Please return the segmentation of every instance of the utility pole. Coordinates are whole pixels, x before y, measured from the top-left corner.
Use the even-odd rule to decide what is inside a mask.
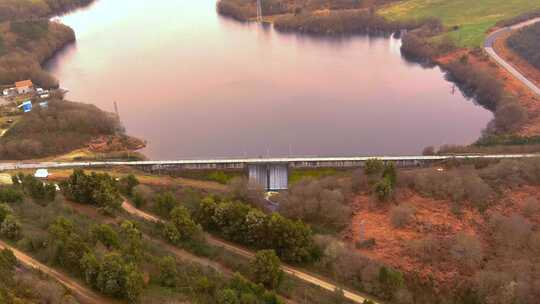
[[[257,0],[257,20],[258,22],[262,22],[263,21],[262,4],[262,0]]]
[[[114,110],[118,118],[119,120],[120,118],[118,105],[116,101],[114,101]]]

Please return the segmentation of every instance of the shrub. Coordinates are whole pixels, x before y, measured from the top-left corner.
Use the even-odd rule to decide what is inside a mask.
[[[187,209],[181,206],[176,206],[171,212],[170,217],[170,222],[166,224],[165,234],[167,239],[173,244],[177,244],[181,241],[186,241],[201,240],[203,236],[202,228],[193,221],[189,212]]]
[[[415,212],[414,208],[410,206],[402,204],[402,205],[395,206],[391,209],[390,214],[390,218],[392,225],[396,228],[402,228],[408,225],[412,220],[414,216]]]
[[[158,282],[159,280],[160,285],[167,287],[175,287],[177,283],[178,277],[178,272],[176,264],[176,260],[172,256],[167,256],[160,259],[159,264],[159,277]]]
[[[463,233],[459,233],[456,237],[455,242],[451,249],[451,253],[452,257],[466,267],[471,268],[479,264],[482,260],[483,256],[481,242],[473,236],[468,235]]]
[[[418,192],[423,195],[438,199],[449,199],[455,202],[462,202],[468,199],[474,207],[483,210],[494,197],[494,191],[477,172],[464,170],[455,169],[450,171],[438,172],[433,170],[421,172],[414,177],[413,188]]]
[[[173,209],[178,205],[178,203],[175,196],[170,192],[166,192],[161,194],[157,194],[154,198],[155,205],[155,209],[156,213],[163,217],[168,217]]]
[[[403,276],[400,272],[384,266],[379,269],[378,279],[383,288],[383,292],[385,297],[389,299],[393,297],[394,293],[404,286],[404,280]]]
[[[116,181],[107,173],[100,174],[93,172],[88,176],[82,169],[76,169],[69,178],[69,179],[63,182],[61,187],[66,197],[77,202],[86,204],[95,205],[110,212],[114,212],[120,208],[122,200]]]
[[[533,197],[528,197],[524,202],[523,212],[525,216],[533,216],[537,214],[540,210],[540,203],[537,198]]]
[[[22,203],[24,198],[23,193],[11,187],[3,187],[1,188],[0,189],[0,200],[1,202],[14,203]]]
[[[0,203],[0,224],[4,221],[7,216],[13,213],[13,211],[9,205],[2,203]]]
[[[345,227],[349,223],[352,212],[350,206],[348,205],[346,196],[351,186],[341,183],[337,178],[328,177],[320,180],[304,179],[294,184],[287,193],[279,196],[279,212],[288,218],[299,219],[317,227],[339,231]]]
[[[234,200],[240,200],[246,202],[248,202],[254,206],[262,208],[266,205],[265,196],[265,189],[260,185],[256,183],[250,183],[248,179],[244,177],[234,177],[228,181],[228,186],[230,190],[231,194],[231,198]]]
[[[119,181],[119,186],[121,190],[124,194],[128,196],[132,196],[133,195],[133,191],[136,186],[140,184],[138,180],[133,174],[129,174],[129,175],[122,177]]]
[[[84,255],[90,251],[89,247],[83,240],[76,230],[73,222],[63,217],[58,217],[48,226],[49,238],[48,242],[50,247],[54,249],[51,258],[53,262],[58,264],[73,272],[81,272],[81,266],[80,262]]]
[[[119,237],[115,230],[110,226],[106,224],[101,224],[99,225],[94,225],[91,229],[91,234],[94,240],[102,242],[101,243],[109,249],[114,248],[118,249],[120,242]]]
[[[143,207],[145,205],[146,201],[142,195],[140,193],[136,192],[133,194],[133,198],[132,198],[134,206],[139,209]]]
[[[364,167],[364,171],[366,175],[370,176],[374,176],[374,175],[378,176],[383,173],[384,167],[384,162],[378,159],[369,159],[365,162]]]
[[[255,257],[250,264],[250,269],[252,276],[253,281],[256,283],[261,283],[266,287],[270,289],[276,289],[280,284],[282,280],[283,276],[283,272],[281,269],[281,262],[279,258],[276,254],[274,250],[261,250],[256,253]]]
[[[139,261],[142,255],[143,244],[142,239],[142,234],[133,222],[124,219],[120,226],[120,236],[122,240],[122,246],[121,250],[123,257],[126,261],[133,262]]]
[[[21,237],[22,229],[21,225],[17,219],[12,215],[7,215],[2,222],[0,226],[0,233],[7,238],[13,240],[17,240]]]
[[[436,260],[445,258],[439,253],[442,246],[442,243],[432,235],[427,235],[426,237],[418,239],[412,240],[408,245],[408,251],[410,256],[417,258],[421,261],[425,263],[430,263]]]
[[[392,197],[393,193],[393,189],[391,180],[388,178],[383,178],[376,183],[374,191],[377,198],[379,202],[385,202],[389,200]]]
[[[528,220],[517,214],[513,214],[508,217],[498,214],[493,214],[490,220],[490,226],[493,232],[494,239],[496,240],[499,245],[508,247],[512,249],[518,249],[525,246],[532,232],[532,224]]]
[[[47,184],[38,179],[30,174],[26,175],[22,174],[18,174],[18,181],[20,179],[23,190],[31,197],[38,202],[50,202],[55,200],[56,194],[56,189],[55,185],[51,184]]]
[[[126,275],[124,263],[120,255],[116,254],[107,254],[103,259],[96,282],[97,289],[107,295],[118,297],[122,297],[122,296],[125,291],[123,284]]]

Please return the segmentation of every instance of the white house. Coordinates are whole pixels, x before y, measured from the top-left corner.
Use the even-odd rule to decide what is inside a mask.
[[[25,81],[20,81],[15,83],[15,87],[17,91],[18,94],[27,94],[33,92],[33,84],[31,80],[23,80]]]

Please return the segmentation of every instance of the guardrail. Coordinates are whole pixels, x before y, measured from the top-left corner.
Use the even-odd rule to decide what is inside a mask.
[[[22,162],[0,163],[0,171],[22,169],[31,169],[46,168],[50,169],[59,168],[80,168],[103,167],[126,166],[163,166],[186,165],[211,165],[228,164],[232,165],[236,164],[240,165],[255,164],[281,164],[286,163],[290,164],[299,163],[316,163],[320,164],[329,163],[337,163],[341,162],[346,163],[364,162],[373,159],[378,159],[384,161],[391,161],[395,162],[404,161],[441,161],[454,159],[458,160],[475,159],[514,159],[533,158],[540,157],[540,154],[494,154],[490,155],[454,155],[420,156],[370,156],[348,157],[295,157],[273,158],[240,158],[218,159],[182,160],[169,160],[137,161],[104,161],[82,162],[38,162],[34,163]]]

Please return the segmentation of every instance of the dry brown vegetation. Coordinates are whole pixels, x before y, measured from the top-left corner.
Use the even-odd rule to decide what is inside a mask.
[[[357,250],[364,258],[354,263],[362,263],[367,258],[375,262],[392,266],[404,273],[407,291],[413,294],[411,301],[404,303],[434,303],[444,299],[460,303],[506,303],[514,301],[521,303],[534,303],[539,295],[536,286],[539,275],[540,260],[538,259],[540,234],[540,160],[513,161],[506,160],[487,164],[453,164],[442,171],[433,168],[399,171],[396,193],[391,204],[380,204],[369,191],[361,190],[352,200],[353,220],[343,236],[350,246],[357,244]],[[369,240],[372,246],[358,246]]]
[[[320,229],[327,230],[335,230],[339,231],[345,227],[349,221],[351,216],[351,209],[348,203],[351,193],[351,185],[346,181],[331,177],[319,180],[309,179],[304,179],[294,184],[286,194],[281,195],[278,199],[280,203],[279,211],[285,216],[291,218],[300,219]]]

